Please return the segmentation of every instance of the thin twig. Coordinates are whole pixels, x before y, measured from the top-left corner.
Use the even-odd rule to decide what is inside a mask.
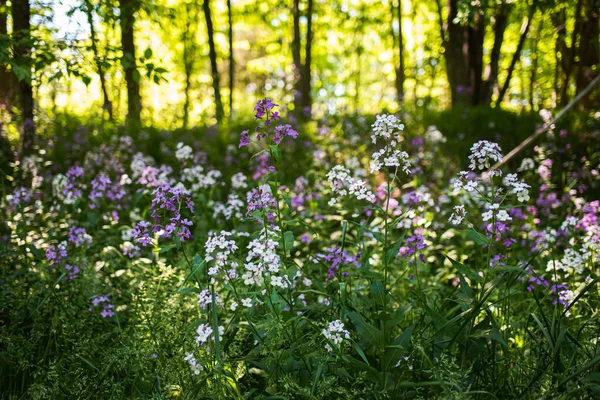
[[[512,159],[517,154],[532,143],[540,136],[548,131],[559,120],[576,104],[592,90],[600,81],[600,74],[595,79],[590,82],[586,88],[582,91],[566,106],[549,122],[545,124],[511,151],[500,161],[493,165],[492,170],[498,169]]]

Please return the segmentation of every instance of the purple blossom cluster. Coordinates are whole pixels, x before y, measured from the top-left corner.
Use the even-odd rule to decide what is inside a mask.
[[[144,247],[151,243],[150,233],[161,233],[161,237],[165,238],[176,236],[182,241],[189,240],[192,236],[190,228],[193,224],[188,218],[184,218],[181,213],[183,207],[187,208],[190,213],[194,214],[194,204],[189,193],[181,186],[177,186],[173,187],[167,184],[162,184],[156,188],[153,192],[154,197],[151,203],[151,215],[154,221],[153,225],[146,221],[142,221],[134,226],[131,233],[131,237],[138,240]]]
[[[126,194],[125,188],[118,182],[112,182],[111,179],[104,174],[100,174],[91,181],[91,190],[89,196],[90,201],[91,199],[90,208],[98,208],[98,200],[105,198],[113,203],[123,198]]]
[[[278,112],[273,110],[278,104],[273,103],[271,98],[266,98],[258,101],[254,109],[255,113],[254,120],[260,120],[264,119],[265,125],[269,126],[274,121],[280,120],[281,118]],[[274,128],[273,142],[278,145],[281,143],[282,139],[289,136],[295,139],[298,137],[298,132],[293,129],[290,125],[286,124],[284,125],[280,125]],[[240,137],[239,147],[248,146],[251,140],[249,130],[245,130],[241,132]],[[269,135],[266,131],[261,133],[258,125],[255,129],[256,137],[256,141],[259,141],[264,138],[266,139]]]
[[[104,318],[111,317],[115,315],[114,309],[114,305],[110,303],[108,296],[104,295],[94,295],[91,301],[92,306],[87,310],[90,312],[97,308],[101,308],[100,315]]]
[[[401,247],[398,254],[399,256],[403,256],[405,259],[414,255],[420,251],[428,247],[425,242],[425,238],[421,235],[415,234],[406,239],[404,246]],[[422,262],[426,262],[424,254],[420,253],[419,256],[419,260]]]
[[[328,265],[327,278],[325,279],[329,280],[335,277],[336,273],[342,266],[353,265],[358,268],[362,267],[359,261],[360,253],[352,255],[345,250],[343,250],[339,247],[331,247],[326,249],[326,253],[319,253],[316,255],[317,259],[323,260]],[[343,271],[342,276],[348,276],[348,271]]]

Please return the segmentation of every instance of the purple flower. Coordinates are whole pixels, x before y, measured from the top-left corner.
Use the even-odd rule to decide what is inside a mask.
[[[248,130],[244,130],[243,132],[242,130],[240,137],[239,148],[246,146],[249,144],[249,139],[248,135],[249,131]]]
[[[255,113],[254,120],[261,119],[265,116],[265,122],[268,126],[272,120],[279,120],[280,118],[279,114],[275,111],[270,112],[275,107],[279,105],[274,103],[273,103],[271,98],[264,98],[266,99],[259,100],[254,108]]]
[[[289,125],[285,124],[287,125],[280,125],[275,128],[275,135],[273,139],[273,140],[276,144],[280,144],[281,140],[286,136],[290,136],[295,139],[298,137],[298,133]]]

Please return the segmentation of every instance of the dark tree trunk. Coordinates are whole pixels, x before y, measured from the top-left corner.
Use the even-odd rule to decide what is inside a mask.
[[[480,105],[482,101],[483,81],[482,83],[483,63],[483,45],[485,33],[485,16],[478,12],[476,12],[474,16],[474,22],[467,28],[468,36],[468,53],[470,73],[470,77],[472,93],[472,105]]]
[[[100,57],[97,45],[97,41],[93,19],[93,10],[91,2],[92,1],[86,0],[85,3],[87,18],[90,30],[91,46],[97,70],[100,80],[103,97],[103,110],[107,110],[110,121],[113,121],[113,114],[112,103],[109,98],[108,91],[106,85],[106,81],[104,73],[103,62]]]
[[[299,0],[294,0],[292,9],[293,19],[293,34],[292,47],[293,65],[295,80],[294,106],[296,115],[304,121],[310,117],[312,108],[311,85],[312,44],[312,26],[313,0],[308,0],[306,18],[307,16],[307,30],[305,44],[305,58],[303,63],[301,57],[301,50],[302,44],[300,28],[300,19]]]
[[[235,69],[234,50],[233,45],[234,39],[233,34],[233,30],[232,9],[231,0],[227,0],[228,22],[228,29],[229,51],[229,120],[231,120],[233,115],[233,93],[235,81],[234,78]]]
[[[472,104],[472,93],[470,67],[468,49],[468,28],[454,22],[458,14],[458,0],[448,0],[447,6],[448,18],[443,28],[445,40],[444,42],[446,69],[451,92],[452,106]]]
[[[497,86],[498,80],[499,63],[504,36],[508,21],[510,10],[509,5],[501,2],[495,15],[494,30],[494,43],[490,55],[490,62],[486,68],[486,75],[482,90],[481,99],[483,104],[488,106],[491,104],[491,100],[494,88]]]
[[[529,92],[529,101],[531,110],[534,111],[536,110],[535,105],[535,95],[534,97],[535,86],[538,64],[538,44],[541,38],[541,33],[543,29],[544,21],[543,15],[537,30],[535,39],[533,44],[532,59],[532,63],[530,71]]]
[[[30,6],[28,0],[12,0],[12,7],[14,48],[14,55],[16,62],[28,70],[30,74],[32,69],[31,48],[30,21]],[[19,81],[17,85],[17,89],[22,116],[22,150],[24,155],[29,154],[33,147],[35,135],[34,110],[33,90],[31,82],[31,74],[29,76]]]
[[[395,49],[397,45],[398,59],[398,63],[395,67],[395,84],[398,104],[400,105],[403,103],[404,95],[405,69],[404,48],[404,44],[402,22],[402,0],[398,0],[396,7],[393,1],[390,3],[391,7],[392,24],[391,30],[394,47]],[[395,14],[397,14],[398,27],[398,33],[397,38],[393,27],[395,20]]]
[[[581,11],[583,0],[578,0],[575,9],[575,19],[574,28],[571,34],[571,46],[568,46],[566,41],[567,35],[567,20],[566,11],[563,9],[551,14],[551,19],[556,31],[557,36],[556,41],[556,50],[560,68],[558,74],[557,85],[557,94],[555,95],[558,99],[558,104],[564,106],[568,104],[569,100],[569,86],[572,73],[575,66],[576,46],[578,31],[581,25]]]
[[[182,35],[183,49],[182,59],[183,63],[185,79],[184,84],[184,96],[185,100],[183,108],[184,113],[183,117],[182,126],[183,129],[187,129],[189,125],[189,110],[191,101],[190,92],[191,90],[192,76],[194,72],[194,66],[196,55],[196,31],[194,28],[198,18],[198,10],[195,4],[185,3],[186,17],[186,28]]]
[[[12,112],[12,106],[14,93],[14,77],[10,72],[4,63],[0,63],[0,114],[5,111]],[[2,41],[6,40],[6,45],[8,45],[7,16],[7,0],[0,0],[0,40]]]
[[[600,65],[600,48],[599,44],[600,34],[599,27],[600,17],[600,0],[585,0],[583,16],[583,20],[581,24],[579,46],[577,51],[579,62],[576,78],[576,92],[579,93],[597,76]],[[582,100],[579,107],[582,110],[597,110],[600,106],[600,96],[597,90],[585,96]]]
[[[123,56],[122,63],[124,71],[127,89],[127,101],[128,105],[127,124],[138,127],[141,126],[141,111],[140,76],[137,66],[134,36],[134,31],[135,13],[137,10],[137,0],[120,0],[120,14],[121,36]]]
[[[530,8],[529,14],[523,22],[521,29],[520,37],[518,44],[508,69],[506,78],[503,86],[499,93],[496,105],[500,105],[501,104],[508,89],[510,85],[510,83],[516,64],[520,58],[521,52],[523,48],[528,32],[530,28],[533,17],[535,13],[535,1]]]
[[[216,49],[214,39],[214,31],[211,14],[209,0],[204,0],[203,6],[206,22],[209,47],[209,56],[211,68],[212,79],[212,83],[214,94],[216,113],[216,119],[218,124],[220,125],[223,119],[224,114],[220,90],[220,80],[217,61]]]

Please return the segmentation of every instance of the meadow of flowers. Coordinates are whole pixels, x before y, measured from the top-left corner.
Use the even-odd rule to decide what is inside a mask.
[[[53,134],[29,157],[14,165],[16,179],[5,180],[2,198],[0,304],[0,398],[76,398],[361,399],[592,398],[600,396],[599,297],[600,224],[598,131],[591,131],[583,145],[567,144],[579,133],[555,128],[545,139],[500,169],[491,168],[507,152],[491,139],[468,143],[463,154],[447,155],[451,139],[434,126],[419,128],[411,116],[382,114],[372,118],[341,119],[302,125],[283,118],[273,99],[264,99],[255,104],[254,119],[230,134],[208,130],[201,137],[187,132],[150,132],[107,134],[84,126],[62,138]]]

